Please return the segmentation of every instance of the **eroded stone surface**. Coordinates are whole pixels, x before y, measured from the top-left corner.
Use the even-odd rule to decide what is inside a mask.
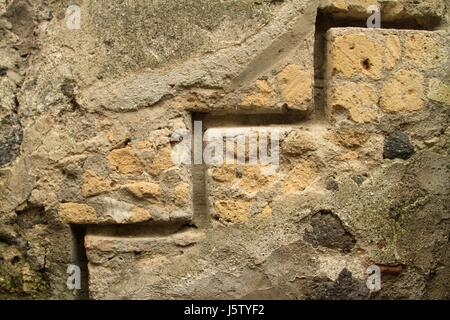
[[[207,194],[209,201],[211,215],[220,222],[231,223],[245,223],[257,216],[262,219],[270,217],[271,208],[269,204],[279,192],[277,190],[281,189],[285,193],[300,193],[312,184],[320,176],[316,163],[307,157],[316,150],[323,133],[311,133],[306,130],[293,127],[278,127],[274,126],[269,128],[259,127],[244,128],[238,127],[229,130],[235,130],[236,134],[233,141],[237,142],[240,137],[260,137],[264,135],[268,139],[280,139],[270,142],[276,144],[279,151],[280,160],[263,164],[259,153],[254,164],[250,163],[250,153],[248,143],[245,149],[245,157],[238,161],[238,148],[231,144],[232,151],[225,145],[225,154],[233,155],[233,164],[212,165],[207,168]],[[270,145],[266,151],[270,152]]]
[[[326,57],[327,61],[326,76],[328,80],[327,87],[327,112],[330,119],[334,121],[346,120],[341,111],[348,113],[348,118],[359,123],[377,122],[384,113],[410,113],[422,110],[427,104],[427,89],[425,79],[437,74],[445,77],[449,54],[445,39],[446,31],[426,31],[384,30],[353,28],[331,28],[326,34],[327,42]],[[428,96],[442,102],[442,92],[433,81],[429,87]]]
[[[229,299],[356,299],[377,298],[396,299],[449,298],[448,220],[449,143],[448,104],[448,31],[444,1],[310,0],[258,1],[183,0],[158,2],[122,1],[81,1],[81,31],[66,28],[67,1],[0,1],[0,261],[0,299],[23,298],[62,299],[90,298]],[[192,112],[224,116],[217,126],[280,128],[280,166],[231,164],[202,167],[176,163],[170,154],[181,145],[180,130],[192,134]],[[347,22],[364,25],[369,4],[380,4],[383,29],[333,28],[327,33],[327,48],[321,48],[321,32],[330,21],[319,21],[325,16],[343,27]],[[373,264],[402,266],[399,274],[382,277],[382,291],[368,295],[366,268]],[[83,276],[89,270],[90,282],[77,292],[67,290],[67,264],[79,264],[85,249],[89,265],[81,264]],[[407,133],[409,142],[389,135],[398,130]],[[322,52],[327,71],[319,72]],[[195,114],[194,119],[209,117],[203,114]]]
[[[384,150],[383,154],[384,158],[392,159],[396,158],[407,159],[412,156],[415,150],[413,145],[412,145],[408,136],[405,132],[397,131],[386,137],[384,145]]]
[[[327,12],[338,18],[346,18],[350,17],[355,18],[366,19],[371,13],[367,10],[369,6],[376,5],[379,9],[383,17],[383,21],[388,23],[393,21],[404,20],[410,20],[414,21],[419,25],[435,25],[445,20],[445,0],[427,0],[416,3],[406,0],[391,1],[375,0],[326,0],[321,2],[321,7]]]
[[[303,69],[298,65],[292,64],[288,64],[277,76],[277,80],[281,89],[281,93],[285,102],[287,103],[290,108],[294,109],[307,110],[308,108],[304,106],[307,103],[312,100],[312,74],[308,71]]]
[[[397,278],[383,282],[386,287],[380,293],[372,294],[376,297],[396,296],[421,297],[427,290],[422,286],[427,276],[417,270],[430,267],[429,255],[444,249],[447,244],[447,235],[436,238],[432,233],[424,232],[424,228],[444,231],[446,227],[439,224],[446,215],[443,210],[445,194],[435,204],[426,200],[429,194],[445,185],[449,173],[447,169],[442,177],[431,186],[426,182],[433,170],[422,171],[430,160],[443,165],[448,158],[431,153],[424,153],[410,163],[394,162],[372,171],[367,183],[358,186],[352,179],[342,180],[340,190],[331,196],[321,197],[321,209],[318,214],[309,210],[313,201],[317,201],[317,194],[312,198],[305,197],[295,205],[296,210],[289,214],[289,202],[284,201],[282,206],[273,203],[273,212],[268,220],[250,219],[246,224],[219,226],[201,232],[189,230],[167,234],[152,228],[156,234],[131,238],[96,235],[87,236],[86,245],[90,262],[91,282],[91,297],[96,298],[206,298],[283,298],[368,299],[365,270],[372,263],[415,266],[416,270],[403,270]],[[406,278],[412,280],[408,287],[398,287],[398,282]],[[351,194],[357,201],[349,203],[347,197]],[[408,249],[412,244],[418,248],[414,253]],[[400,209],[395,218],[390,212]],[[414,225],[414,219],[420,219],[420,225]],[[386,196],[398,193],[399,198]],[[292,275],[299,279],[292,282]]]
[[[62,221],[66,223],[77,224],[87,224],[96,223],[97,217],[95,209],[85,204],[71,203],[62,203],[59,208],[59,215]]]

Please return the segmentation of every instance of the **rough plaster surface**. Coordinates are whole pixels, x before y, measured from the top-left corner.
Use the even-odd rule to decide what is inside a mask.
[[[0,298],[185,299],[193,298],[342,299],[448,299],[450,291],[449,222],[450,141],[449,118],[450,97],[448,3],[440,0],[414,1],[379,1],[386,29],[370,30],[364,28],[367,6],[379,2],[375,0],[151,1],[104,1],[80,0],[81,30],[67,29],[65,12],[71,1],[41,0],[0,0]],[[204,129],[231,128],[261,128],[280,131],[280,166],[271,173],[263,165],[188,165],[173,163],[170,152],[181,142],[172,139],[177,129],[192,132],[195,119],[203,119]],[[66,289],[67,265],[80,263],[83,273],[83,290],[77,293]],[[368,292],[366,268],[374,264],[382,266],[382,289],[378,292]]]

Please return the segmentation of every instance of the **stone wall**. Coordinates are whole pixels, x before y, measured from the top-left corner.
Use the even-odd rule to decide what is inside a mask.
[[[448,299],[450,291],[449,115],[450,95],[449,3],[444,0],[327,0],[233,0],[131,1],[79,0],[81,29],[67,29],[66,10],[72,1],[40,0],[0,0],[0,299],[28,298],[91,299],[224,299],[228,298],[299,299]],[[177,133],[184,132],[195,140],[195,123],[201,123],[206,141],[220,131],[251,132],[257,138],[278,136],[280,164],[274,168],[262,163],[177,163],[172,155],[185,141]],[[382,272],[380,292],[370,292],[366,285],[367,267],[378,264]],[[69,264],[79,265],[82,273],[82,290],[69,290],[66,285]],[[380,5],[382,29],[366,29],[367,6]],[[226,148],[225,156],[235,157],[238,151]],[[242,158],[249,158],[248,140]]]

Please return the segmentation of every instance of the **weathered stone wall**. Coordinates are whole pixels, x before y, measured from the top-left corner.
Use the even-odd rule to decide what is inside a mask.
[[[73,1],[39,0],[0,0],[0,299],[23,298],[89,298],[152,299],[202,298],[373,299],[379,298],[450,299],[450,249],[449,156],[450,56],[448,19],[450,6],[446,0],[326,0],[234,0],[130,1],[76,0],[81,9],[81,29],[66,28],[66,9]],[[256,132],[279,133],[280,163],[275,170],[264,164],[177,164],[171,154],[182,142],[173,133],[194,131],[194,121],[202,121],[203,130],[213,133],[224,128]],[[382,268],[382,290],[370,293],[366,286],[366,268],[375,264]],[[82,290],[70,291],[66,286],[68,264],[79,264],[83,273]],[[365,29],[368,5],[379,4],[383,29]]]

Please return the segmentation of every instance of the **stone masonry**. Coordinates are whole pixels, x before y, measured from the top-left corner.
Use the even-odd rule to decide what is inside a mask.
[[[444,0],[251,0],[112,1],[0,0],[0,299],[383,299],[450,299],[450,113],[450,89],[449,2]],[[201,142],[222,142],[221,133],[227,130],[236,133],[219,152],[230,161],[223,163],[176,162],[173,155],[184,144],[195,149],[195,125],[201,121]],[[237,156],[250,160],[251,146],[244,133],[250,133],[259,142],[275,136],[279,153],[274,153],[273,142],[256,150],[279,159],[277,167],[266,163],[238,163]],[[367,267],[375,265],[381,269],[381,291],[373,292],[366,287]],[[68,265],[78,265],[82,273],[81,290],[69,290],[66,285]],[[80,8],[80,29],[67,28],[67,8],[74,3]],[[381,28],[366,28],[369,5],[380,7]],[[244,141],[244,149],[238,150],[238,141]]]

